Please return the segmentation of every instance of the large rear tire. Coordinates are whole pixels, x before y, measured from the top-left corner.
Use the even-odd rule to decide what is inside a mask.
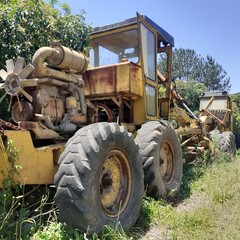
[[[115,228],[119,223],[124,230],[128,229],[134,225],[138,218],[144,191],[143,172],[140,160],[139,149],[135,143],[132,136],[122,127],[115,123],[109,123],[103,122],[90,125],[81,129],[67,142],[66,147],[59,160],[59,168],[56,174],[55,179],[56,190],[55,201],[60,213],[59,217],[61,222],[65,222],[70,226],[92,233],[100,233],[104,228],[104,226],[109,225]]]
[[[173,197],[179,192],[182,181],[183,167],[182,152],[180,144],[176,132],[168,121],[159,120],[161,121],[150,121],[142,125],[141,129],[138,132],[136,139],[137,144],[139,145],[140,151],[140,155],[142,156],[142,160],[144,172],[144,180],[148,195],[154,198],[164,198],[167,196]]]

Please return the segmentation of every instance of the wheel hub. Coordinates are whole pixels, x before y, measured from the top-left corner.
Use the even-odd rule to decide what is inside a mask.
[[[115,217],[124,210],[129,200],[131,189],[131,170],[126,155],[120,150],[111,150],[107,155],[103,164],[100,176],[99,187],[100,197],[102,206],[105,214],[111,217]]]
[[[9,95],[13,95],[12,96],[17,94],[21,86],[20,84],[20,80],[18,76],[14,73],[11,73],[7,78],[5,82],[5,90]]]
[[[107,190],[111,188],[113,182],[111,177],[110,175],[106,173],[107,174],[104,174],[102,178],[102,182],[101,186],[103,191]]]
[[[171,181],[173,173],[174,165],[174,158],[172,146],[168,142],[164,142],[160,148],[160,160],[159,158],[160,164],[160,172],[164,182],[167,183]]]

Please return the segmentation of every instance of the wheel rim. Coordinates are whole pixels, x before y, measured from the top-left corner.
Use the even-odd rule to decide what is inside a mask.
[[[130,197],[131,189],[131,181],[132,183],[131,174],[131,170],[128,159],[124,153],[120,150],[111,150],[107,155],[104,161],[101,172],[100,176],[99,187],[101,203],[105,214],[111,217],[115,217],[122,213],[127,205]]]
[[[165,142],[161,145],[160,150],[160,173],[162,177],[164,182],[167,183],[171,181],[173,173],[174,167],[174,156],[172,147],[170,143],[169,142]]]

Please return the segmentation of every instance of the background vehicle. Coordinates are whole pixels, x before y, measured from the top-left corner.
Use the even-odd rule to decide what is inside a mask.
[[[112,25],[95,28],[91,34],[90,57],[90,67],[85,55],[62,46],[55,41],[51,47],[42,47],[33,56],[32,63],[23,68],[24,60],[19,57],[14,64],[13,60],[7,60],[6,65],[7,71],[1,70],[0,75],[4,81],[0,87],[7,92],[0,100],[9,95],[11,118],[8,122],[1,121],[2,138],[0,138],[1,180],[8,178],[12,167],[8,160],[6,145],[7,139],[12,139],[19,153],[16,163],[22,167],[17,173],[11,176],[15,182],[22,184],[55,184],[56,188],[55,200],[60,212],[60,220],[74,227],[92,232],[101,232],[105,225],[115,226],[120,223],[124,229],[131,227],[138,219],[145,184],[147,194],[156,198],[176,195],[180,188],[182,177],[182,150],[177,134],[186,139],[181,145],[191,148],[193,143],[205,148],[211,142],[208,131],[213,124],[209,119],[214,119],[206,110],[199,119],[191,113],[173,87],[171,80],[171,60],[174,43],[173,37],[147,17],[138,15],[135,17]],[[157,69],[157,56],[164,53],[168,56],[166,73],[160,73]],[[177,119],[181,127],[175,130],[168,120]],[[158,90],[160,85],[164,85],[165,93],[163,97],[159,97]],[[182,107],[177,106],[181,101]]]
[[[182,98],[173,89],[173,97],[174,99],[180,107],[174,106],[171,110],[171,114],[170,118],[175,119],[179,124],[176,130],[178,134],[183,140],[181,145],[182,147],[188,155],[196,155],[197,152],[201,152],[207,149],[211,149],[213,150],[216,148],[225,152],[229,154],[229,157],[236,154],[236,149],[235,138],[232,132],[233,128],[233,121],[231,111],[231,100],[229,96],[226,91],[212,92],[204,92],[200,98],[200,112],[199,116],[195,116],[187,106]],[[186,111],[182,110],[185,109]]]

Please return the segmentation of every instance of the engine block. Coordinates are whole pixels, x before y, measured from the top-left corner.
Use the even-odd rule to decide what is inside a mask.
[[[0,75],[4,80],[4,83],[0,85],[0,88],[4,88],[6,92],[4,96],[10,95],[10,101],[9,110],[11,110],[11,118],[14,123],[20,127],[32,131],[37,139],[45,139],[58,138],[65,134],[73,134],[79,126],[86,124],[87,119],[86,106],[83,90],[84,82],[82,78],[82,74],[87,68],[88,61],[83,53],[79,53],[62,46],[58,43],[54,43],[51,47],[43,47],[37,50],[32,59],[32,63],[23,68],[24,63],[24,59],[19,57],[14,64],[13,60],[7,60],[6,64],[7,68],[7,72],[2,69]]]

